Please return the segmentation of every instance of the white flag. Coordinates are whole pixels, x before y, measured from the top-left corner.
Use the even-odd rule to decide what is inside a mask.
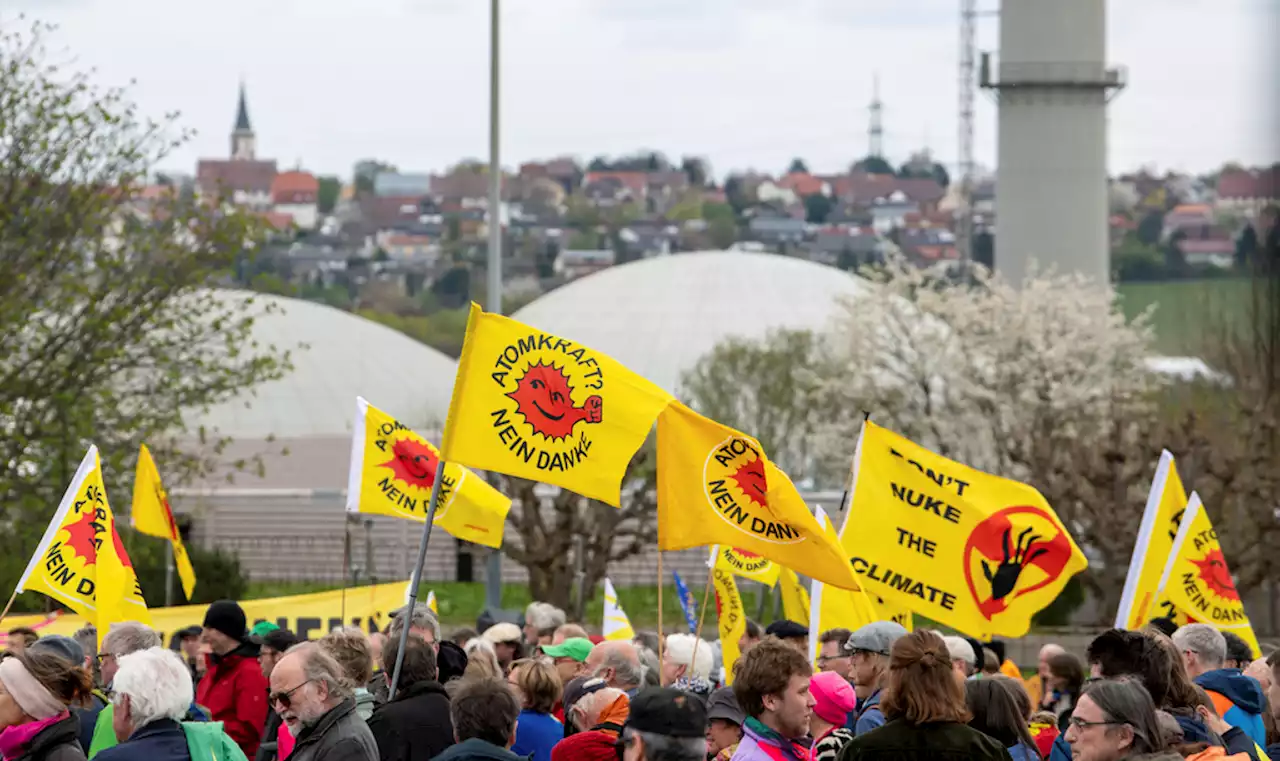
[[[605,588],[605,599],[604,604],[602,633],[605,640],[615,640],[622,641],[634,639],[635,633],[627,616],[619,603],[616,591],[607,576],[604,580]]]

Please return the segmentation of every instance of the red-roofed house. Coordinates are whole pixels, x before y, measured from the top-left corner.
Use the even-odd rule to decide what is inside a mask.
[[[649,184],[647,172],[615,171],[601,171],[599,172],[588,172],[583,179],[583,192],[592,203],[601,206],[612,206],[630,201],[640,203],[646,198]]]
[[[780,179],[777,184],[780,187],[792,191],[801,199],[808,196],[817,194],[829,195],[831,191],[830,185],[821,178],[805,173],[789,173]]]
[[[1263,208],[1280,200],[1280,164],[1275,164],[1268,168],[1258,169],[1223,171],[1218,180],[1216,205],[1219,210],[1256,214]]]
[[[233,204],[253,210],[264,211],[272,207],[271,189],[277,172],[276,161],[257,160],[255,154],[255,136],[249,122],[245,92],[242,85],[240,92],[236,121],[231,136],[231,159],[202,159],[198,162],[196,176],[197,188],[202,196]]]
[[[278,174],[272,182],[271,193],[275,212],[291,215],[295,225],[301,229],[310,230],[316,228],[318,221],[318,200],[319,184],[317,178],[308,172],[298,171],[289,171]]]

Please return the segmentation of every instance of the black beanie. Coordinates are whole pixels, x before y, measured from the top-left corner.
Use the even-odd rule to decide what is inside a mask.
[[[220,632],[237,641],[244,641],[246,634],[246,616],[243,610],[236,602],[228,600],[221,600],[211,604],[208,608],[203,621],[203,626]]]

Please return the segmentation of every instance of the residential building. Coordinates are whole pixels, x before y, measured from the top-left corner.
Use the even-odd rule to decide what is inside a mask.
[[[602,171],[600,172],[588,172],[583,179],[583,193],[591,204],[602,207],[611,207],[631,202],[644,203],[649,187],[648,174],[644,172],[614,171]]]
[[[312,230],[317,226],[319,219],[318,203],[319,183],[315,175],[302,171],[289,171],[277,174],[272,183],[271,190],[274,211],[290,215],[295,226],[303,230]]]
[[[432,190],[432,176],[424,173],[403,173],[396,171],[380,171],[375,174],[373,180],[374,195],[378,197],[419,197],[429,195]]]
[[[753,240],[770,245],[798,244],[804,241],[810,226],[802,219],[797,219],[789,217],[770,217],[753,217],[748,226],[748,233]]]
[[[1216,207],[1219,211],[1256,216],[1266,207],[1280,202],[1280,163],[1267,168],[1230,170],[1222,172],[1218,179]]]
[[[272,207],[272,184],[277,173],[276,160],[257,160],[256,155],[256,138],[249,119],[245,87],[241,84],[236,118],[231,135],[231,151],[229,159],[201,159],[197,164],[196,184],[201,196],[213,198],[251,210],[266,211]]]
[[[1221,226],[1211,224],[1183,225],[1175,233],[1177,246],[1187,264],[1192,265],[1209,265],[1222,268],[1229,268],[1233,265],[1235,256],[1235,239]]]
[[[1180,204],[1169,211],[1164,218],[1161,236],[1162,240],[1166,240],[1176,232],[1184,228],[1199,227],[1213,224],[1215,220],[1213,209],[1209,204]]]
[[[567,249],[560,252],[553,265],[553,272],[567,280],[573,280],[613,266],[616,261],[616,255],[614,251],[608,249],[588,250]]]

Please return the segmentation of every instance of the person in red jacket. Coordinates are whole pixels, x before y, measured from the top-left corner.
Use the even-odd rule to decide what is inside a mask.
[[[205,672],[198,685],[196,693],[197,704],[207,709],[213,721],[222,722],[225,733],[232,738],[248,758],[254,758],[260,742],[268,712],[267,698],[269,686],[258,661],[259,647],[247,639],[246,617],[242,608],[234,601],[223,600],[210,604],[204,619],[201,640],[210,647]]]

